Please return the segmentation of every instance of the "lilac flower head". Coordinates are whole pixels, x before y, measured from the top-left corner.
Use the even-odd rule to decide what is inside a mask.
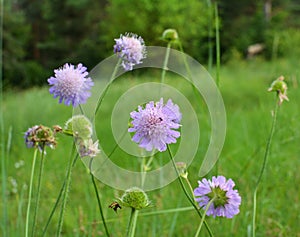
[[[65,105],[69,105],[71,104],[75,107],[81,104],[86,103],[86,101],[91,95],[90,90],[94,83],[88,75],[87,68],[80,64],[75,67],[74,65],[70,64],[66,64],[61,68],[54,70],[55,74],[55,77],[51,77],[48,79],[48,83],[53,86],[48,90],[53,96],[55,98],[59,97],[59,104],[64,100]]]
[[[181,114],[177,105],[173,104],[172,100],[170,98],[165,106],[163,103],[163,98],[161,98],[159,102],[154,103],[153,101],[149,102],[144,108],[140,106],[138,107],[138,111],[134,111],[130,113],[132,119],[132,127],[127,130],[130,132],[136,132],[132,138],[133,142],[139,143],[139,146],[146,149],[148,151],[155,149],[159,150],[161,152],[167,150],[167,144],[176,143],[176,139],[180,136],[180,132],[173,130],[180,128]]]
[[[234,190],[235,183],[230,179],[226,180],[225,176],[216,176],[218,177],[213,176],[212,180],[202,179],[202,181],[198,181],[199,185],[194,191],[195,200],[196,200],[201,208],[205,209],[210,201],[214,199],[212,203],[209,207],[206,214],[208,216],[212,215],[213,217],[220,216],[229,218],[233,218],[237,214],[239,213],[239,207],[241,203],[241,198],[237,190]]]
[[[127,71],[132,70],[134,65],[142,63],[142,59],[146,57],[146,48],[143,39],[135,34],[131,33],[126,33],[124,37],[124,35],[120,35],[120,38],[116,39],[115,38],[116,43],[114,46],[114,53],[116,53],[118,57],[122,59],[122,64],[123,68]]]

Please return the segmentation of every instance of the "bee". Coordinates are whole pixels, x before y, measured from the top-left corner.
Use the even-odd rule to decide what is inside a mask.
[[[122,208],[119,204],[119,203],[115,201],[109,205],[109,208],[111,208],[117,213],[118,208],[121,209]]]

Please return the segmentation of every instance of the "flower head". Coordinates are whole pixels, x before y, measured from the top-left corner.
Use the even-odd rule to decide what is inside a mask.
[[[277,92],[277,93],[279,100],[279,105],[281,105],[284,100],[289,101],[289,100],[287,96],[287,89],[288,89],[287,85],[284,81],[284,77],[282,76],[281,76],[274,81],[273,81],[268,91],[273,91]]]
[[[54,70],[55,74],[55,77],[51,77],[48,79],[48,83],[53,86],[49,90],[50,93],[53,94],[54,98],[60,97],[58,102],[60,103],[64,100],[65,105],[69,105],[71,104],[75,107],[81,104],[86,103],[86,101],[91,94],[90,91],[91,88],[94,84],[90,77],[88,75],[87,68],[80,64],[75,67],[74,65],[70,64],[66,64],[61,68]]]
[[[45,126],[41,125],[35,125],[27,130],[24,135],[25,143],[27,147],[28,148],[32,148],[36,147],[37,148],[41,151],[43,150],[45,146],[48,146],[53,149],[56,145],[57,143],[54,134],[51,129]]]
[[[163,103],[163,98],[161,98],[159,102],[154,103],[153,101],[149,102],[143,109],[140,105],[138,108],[138,111],[134,111],[130,113],[131,118],[133,119],[131,123],[133,126],[128,129],[129,132],[136,132],[132,138],[133,142],[139,143],[139,146],[146,149],[148,151],[155,149],[155,148],[160,151],[165,151],[167,148],[166,144],[176,143],[176,139],[180,136],[180,132],[173,129],[178,129],[181,125],[179,124],[181,120],[181,114],[177,105],[173,104],[172,100],[170,98],[165,106]]]
[[[125,206],[133,208],[139,210],[147,207],[151,204],[147,195],[143,190],[137,187],[133,187],[131,188],[126,190],[122,197],[120,199],[121,203]]]
[[[127,71],[132,70],[134,65],[142,63],[142,59],[146,57],[146,48],[143,39],[135,34],[131,33],[127,33],[124,35],[120,35],[120,38],[116,39],[115,40],[116,44],[114,46],[114,53],[116,53],[118,57],[122,59],[122,64],[123,68]]]
[[[213,200],[206,213],[208,216],[212,215],[213,217],[220,216],[230,218],[234,217],[235,215],[239,213],[239,207],[241,203],[241,198],[237,190],[234,190],[235,183],[230,179],[226,180],[225,176],[213,176],[212,180],[202,179],[202,181],[198,181],[199,185],[194,191],[195,200],[196,200],[201,208],[205,209],[210,201]]]

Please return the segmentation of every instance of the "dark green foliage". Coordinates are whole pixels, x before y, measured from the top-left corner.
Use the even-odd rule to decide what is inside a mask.
[[[46,84],[46,79],[53,74],[53,69],[57,68],[68,62],[75,64],[80,62],[86,65],[89,71],[103,59],[113,53],[114,39],[127,32],[132,32],[142,36],[147,46],[167,46],[160,38],[165,29],[170,28],[176,29],[182,42],[184,51],[204,64],[208,62],[208,54],[215,55],[215,41],[213,7],[214,1],[208,0],[204,1],[192,0],[187,1],[173,0],[166,1],[152,0],[131,1],[125,0],[103,0],[99,1],[87,0],[45,0],[41,1],[33,0],[19,0],[17,1],[5,1],[4,12],[4,24],[3,35],[4,87],[25,87]],[[269,59],[296,53],[292,49],[296,47],[294,37],[298,38],[297,33],[299,26],[298,16],[300,11],[300,5],[297,0],[266,0],[257,2],[245,0],[238,1],[232,0],[218,0],[221,26],[221,48],[223,61],[230,59],[233,51],[245,56],[247,46],[256,43],[262,43],[266,46],[262,54]],[[266,2],[272,2],[271,14],[268,20],[263,9]]]

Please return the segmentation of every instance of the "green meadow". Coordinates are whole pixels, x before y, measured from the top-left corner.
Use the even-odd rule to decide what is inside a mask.
[[[251,232],[254,188],[261,169],[266,145],[272,123],[272,114],[276,101],[276,93],[266,92],[272,81],[281,75],[285,77],[288,87],[289,102],[284,101],[279,108],[277,122],[266,169],[257,195],[257,236],[265,237],[282,236],[300,236],[300,196],[299,191],[300,175],[299,171],[300,163],[300,124],[299,120],[300,114],[299,106],[300,94],[299,88],[300,78],[299,60],[283,58],[265,62],[258,57],[251,60],[231,60],[225,65],[221,66],[219,87],[225,104],[227,120],[227,130],[225,143],[218,163],[206,177],[210,177],[218,173],[234,180],[242,198],[240,213],[232,219],[207,217],[207,222],[216,236],[251,236]],[[24,236],[28,191],[33,153],[33,149],[26,148],[23,137],[26,130],[31,126],[42,124],[47,126],[58,125],[63,126],[72,115],[73,109],[57,102],[48,91],[49,87],[45,86],[21,91],[15,90],[5,91],[3,95],[4,139],[7,183],[7,201],[0,204],[0,210],[7,210],[7,228],[10,236]],[[147,193],[153,205],[139,212],[135,236],[194,236],[199,222],[199,218],[185,197],[176,180],[161,189],[151,191]],[[72,177],[63,226],[62,236],[105,236],[90,175],[82,161],[78,160],[72,170]],[[57,198],[64,181],[72,147],[72,138],[59,134],[59,142],[55,150],[47,149],[45,160],[36,229],[36,236],[40,236]],[[99,114],[97,135],[103,150],[108,153],[113,149],[116,143],[110,129],[110,114],[117,99],[132,86],[145,82],[160,81],[160,72],[137,73],[133,72],[119,78],[114,82],[108,92],[109,100],[104,100]],[[189,99],[199,118],[201,136],[196,156],[197,160],[203,159],[209,142],[210,132],[210,117],[202,100],[194,96],[190,86],[179,76],[167,73],[165,83],[177,88]],[[112,236],[125,236],[130,210],[124,207],[116,213],[107,207],[121,195],[124,191],[114,189],[98,181],[97,184],[107,224]],[[139,169],[141,161],[125,154],[122,150],[117,148],[111,156],[112,161],[122,167],[133,169]],[[189,179],[193,187],[197,187],[199,163],[193,162],[188,169]],[[46,236],[55,236],[59,215],[59,206],[54,215],[46,232]],[[153,169],[168,161],[167,155],[155,157]],[[207,231],[203,228],[200,236],[208,236]],[[175,144],[170,147],[175,152],[179,144]],[[210,73],[214,78],[216,72],[213,68]],[[38,159],[36,170],[36,175],[40,164]]]

